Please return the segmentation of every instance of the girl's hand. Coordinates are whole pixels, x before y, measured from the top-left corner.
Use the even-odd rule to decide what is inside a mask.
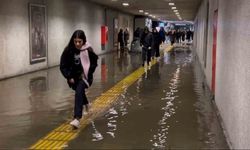
[[[74,79],[72,77],[70,80],[69,78],[69,83],[74,84]]]

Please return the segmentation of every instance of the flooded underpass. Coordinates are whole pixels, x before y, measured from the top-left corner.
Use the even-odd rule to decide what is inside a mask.
[[[94,119],[84,128],[80,132],[77,137],[63,147],[67,149],[220,149],[229,149],[214,108],[211,101],[211,95],[205,81],[197,59],[192,51],[188,49],[179,47],[169,52],[165,52],[160,61],[155,63],[150,70],[145,73],[137,80],[120,93],[116,101],[105,111]],[[1,103],[0,119],[4,120],[0,125],[0,148],[27,148],[33,144],[59,125],[71,119],[74,93],[69,89],[57,67],[51,69],[2,81],[0,93]],[[141,67],[141,53],[135,53],[127,54],[113,53],[100,56],[98,69],[95,74],[95,78],[93,86],[87,92],[87,96],[92,104],[99,95],[111,88],[124,78],[128,76],[137,69]],[[12,89],[12,92],[5,91]]]
[[[68,148],[78,149],[82,148],[91,149],[157,149],[161,148],[170,149],[217,149],[219,148],[228,149],[226,141],[216,115],[216,113],[211,102],[211,95],[205,83],[199,64],[190,50],[179,48],[164,54],[163,58],[160,62],[155,64],[152,68],[122,94],[116,104],[112,107],[102,116],[96,119],[80,134],[78,138],[70,143]]]

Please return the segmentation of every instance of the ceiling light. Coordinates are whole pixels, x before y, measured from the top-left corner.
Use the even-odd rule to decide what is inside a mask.
[[[110,0],[113,2],[117,2],[119,0]]]
[[[143,10],[139,10],[140,14],[141,13],[145,12]]]
[[[174,3],[169,3],[170,6],[174,6]]]
[[[129,3],[122,3],[123,6],[129,6]]]
[[[176,10],[173,10],[173,12],[178,12],[177,8]]]
[[[172,9],[176,9],[176,7],[172,7]]]
[[[150,13],[146,12],[143,14],[147,15]]]

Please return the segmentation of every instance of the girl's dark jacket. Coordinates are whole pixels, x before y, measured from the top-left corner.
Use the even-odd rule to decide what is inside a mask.
[[[74,50],[67,49],[66,51],[65,49],[61,57],[60,64],[60,70],[64,77],[68,80],[73,78],[75,81],[79,81],[81,78],[82,72],[83,74],[83,70],[81,67],[81,70],[77,69],[75,69],[74,56],[77,50],[79,53],[79,50],[73,49]],[[93,80],[93,74],[98,64],[97,65],[98,56],[96,55],[91,47],[90,47],[88,48],[87,48],[89,56],[90,64],[88,75],[88,79],[87,80],[89,84],[89,86],[92,84]],[[72,85],[68,82],[69,86],[71,87],[74,85]]]

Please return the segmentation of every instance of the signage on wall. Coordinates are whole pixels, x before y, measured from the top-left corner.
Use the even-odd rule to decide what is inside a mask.
[[[101,44],[102,50],[105,50],[105,46],[107,45],[108,39],[108,27],[106,26],[101,26]]]
[[[30,51],[30,64],[32,64],[45,61],[47,58],[47,40],[46,15],[46,7],[45,5],[35,4],[29,4],[29,27]]]

